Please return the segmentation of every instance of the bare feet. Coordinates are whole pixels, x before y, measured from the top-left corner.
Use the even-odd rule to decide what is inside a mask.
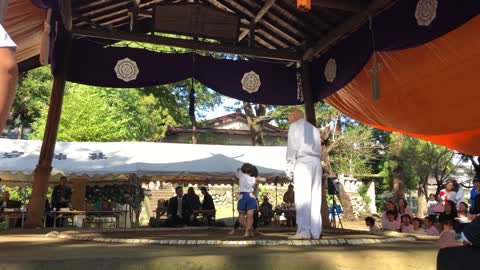
[[[227,234],[232,235],[236,234],[235,233],[235,229],[233,229]]]

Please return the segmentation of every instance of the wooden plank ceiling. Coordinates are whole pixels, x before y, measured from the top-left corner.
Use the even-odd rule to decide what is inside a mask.
[[[367,20],[369,15],[374,14],[384,9],[394,1],[386,0],[312,0],[312,9],[308,12],[303,12],[297,9],[295,0],[194,0],[199,4],[237,14],[241,21],[238,41],[234,44],[227,44],[248,47],[249,43],[256,48],[275,50],[291,50],[299,53],[301,59],[307,60],[319,55],[338,40],[350,32]],[[138,27],[150,25],[152,20],[152,7],[158,4],[180,4],[194,1],[174,0],[72,0],[73,22],[74,29],[95,29],[127,31],[131,31],[133,18],[138,18]],[[250,38],[250,28],[251,24],[255,25],[254,35]]]

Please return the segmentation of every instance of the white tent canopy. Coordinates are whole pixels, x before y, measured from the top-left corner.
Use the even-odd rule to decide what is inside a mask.
[[[232,177],[232,172],[246,162],[254,164],[258,169],[261,176],[269,178],[284,177],[286,147],[275,147],[184,144],[137,142],[57,142],[55,148],[55,156],[52,175],[60,174],[70,176],[115,176],[127,174],[136,174],[140,176],[166,176],[179,177],[186,176],[227,179]],[[16,174],[31,175],[38,162],[41,145],[41,141],[0,139],[0,174]]]

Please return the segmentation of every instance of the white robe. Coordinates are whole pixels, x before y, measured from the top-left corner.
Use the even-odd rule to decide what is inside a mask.
[[[322,178],[322,171],[320,158],[321,156],[321,141],[319,131],[312,125],[303,119],[301,119],[291,124],[288,132],[287,163],[287,175],[293,173],[295,190],[295,201],[297,228],[297,234],[315,239],[320,239],[322,223],[321,217]]]
[[[10,37],[0,23],[0,48],[10,48],[15,49],[16,47],[16,45]]]

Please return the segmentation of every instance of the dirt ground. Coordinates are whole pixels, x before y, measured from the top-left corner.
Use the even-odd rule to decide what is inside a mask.
[[[44,232],[24,232],[18,231],[10,234],[0,233],[0,270],[37,269],[52,269],[85,270],[108,269],[129,270],[160,269],[164,270],[173,269],[177,270],[204,269],[260,269],[264,270],[275,269],[320,269],[324,270],[337,269],[344,270],[357,269],[380,270],[389,269],[410,270],[414,269],[431,270],[436,269],[436,257],[437,251],[432,242],[424,241],[411,243],[404,242],[359,246],[328,246],[306,247],[285,246],[281,247],[226,247],[204,246],[172,246],[129,244],[111,244],[82,241],[68,241],[44,236]]]

